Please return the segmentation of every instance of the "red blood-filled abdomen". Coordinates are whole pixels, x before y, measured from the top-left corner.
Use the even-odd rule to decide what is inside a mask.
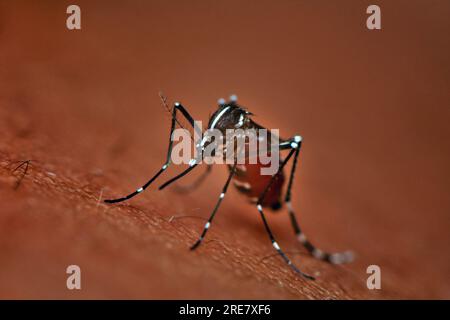
[[[255,203],[264,191],[272,176],[270,175],[262,175],[261,172],[262,164],[246,164],[244,165],[238,165],[236,169],[236,173],[234,176],[234,184],[239,191],[249,197],[251,202]],[[281,200],[283,186],[285,178],[283,172],[280,172],[275,179],[267,193],[262,204],[263,207],[269,207],[275,210],[279,209],[281,206]]]

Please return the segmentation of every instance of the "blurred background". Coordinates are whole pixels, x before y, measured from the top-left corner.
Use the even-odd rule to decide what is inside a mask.
[[[66,29],[68,1],[0,1],[0,298],[212,298],[323,299],[450,298],[450,200],[449,54],[450,8],[449,1],[380,1],[382,30],[366,29],[368,1],[126,1],[80,1],[82,30]],[[124,195],[141,185],[162,166],[166,156],[170,118],[159,100],[158,91],[163,91],[170,101],[180,100],[197,120],[206,121],[216,107],[216,99],[237,93],[239,102],[255,114],[254,120],[269,128],[279,128],[282,136],[302,135],[304,139],[299,169],[294,185],[292,200],[304,232],[317,246],[330,251],[353,249],[358,256],[353,264],[333,267],[310,257],[296,242],[285,211],[267,215],[281,246],[304,271],[318,276],[315,282],[297,278],[273,251],[255,207],[231,188],[203,245],[197,252],[188,252],[205,222],[195,217],[208,217],[226,179],[226,168],[218,165],[203,186],[189,195],[178,195],[171,187],[159,192],[156,187],[182,169],[174,168],[143,194],[129,202],[113,206],[103,205],[102,199]],[[382,290],[366,289],[366,267],[373,264],[381,266]],[[82,290],[68,290],[66,268],[73,263],[82,269]],[[29,170],[15,169],[23,160],[31,160]],[[201,173],[201,167],[181,183],[188,183]]]

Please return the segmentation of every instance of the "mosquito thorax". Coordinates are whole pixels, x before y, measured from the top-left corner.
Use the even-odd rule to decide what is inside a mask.
[[[249,113],[246,109],[239,105],[235,103],[225,103],[220,105],[219,105],[218,109],[211,115],[208,125],[208,129],[217,129],[221,131],[225,132],[226,129],[237,129],[241,128],[243,129],[247,128],[250,123]]]

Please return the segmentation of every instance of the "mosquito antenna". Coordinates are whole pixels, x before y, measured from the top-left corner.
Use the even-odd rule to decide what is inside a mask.
[[[169,113],[172,113],[172,111],[168,105],[167,102],[167,97],[165,97],[163,93],[160,90],[158,94],[164,106]]]
[[[170,108],[167,102],[167,98],[160,90],[159,95],[159,96],[164,106],[167,111],[175,121],[181,128],[185,129],[185,128],[180,122],[173,114],[173,109]],[[191,140],[194,141],[193,137],[191,135]]]
[[[179,121],[175,116],[174,118],[172,111],[173,111],[169,106],[167,102],[167,97],[163,95],[163,94],[160,90],[159,95],[159,96],[165,108],[169,113],[171,116],[181,128],[185,129],[184,127]]]

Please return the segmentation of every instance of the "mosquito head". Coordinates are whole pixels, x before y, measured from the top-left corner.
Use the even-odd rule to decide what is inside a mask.
[[[238,101],[237,95],[233,94],[231,96],[230,94],[228,101],[226,99],[222,98],[218,99],[218,103],[219,107],[225,105],[236,105],[237,107],[237,99]]]
[[[243,127],[247,122],[248,118],[251,114],[242,106],[237,103],[237,96],[233,94],[229,98],[227,102],[223,97],[218,100],[218,109],[214,112],[210,118],[208,126],[209,129],[217,129],[225,131],[227,129],[234,129]]]

